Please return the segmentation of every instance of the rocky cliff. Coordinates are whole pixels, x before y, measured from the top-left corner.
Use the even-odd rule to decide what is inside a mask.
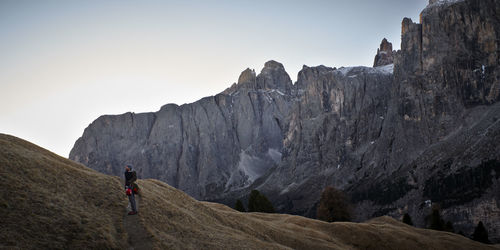
[[[266,63],[262,71],[257,77],[252,70],[246,69],[241,75],[237,84],[218,95],[201,99],[194,103],[180,106],[172,104],[165,105],[158,112],[139,114],[129,113],[121,115],[100,117],[87,128],[70,153],[70,158],[102,172],[121,176],[124,164],[135,166],[140,178],[155,178],[165,181],[199,199],[212,199],[230,190],[236,190],[247,187],[280,163],[281,159],[283,133],[293,98],[291,94],[292,82],[280,63],[271,61]]]
[[[445,219],[455,222],[455,228],[470,234],[475,224],[482,219],[494,240],[500,240],[500,142],[500,72],[499,63],[500,41],[500,2],[493,0],[431,1],[422,12],[420,23],[415,23],[407,18],[403,19],[401,50],[393,52],[390,42],[383,40],[375,58],[374,67],[331,68],[323,66],[303,68],[299,73],[297,82],[292,84],[282,65],[273,61],[267,62],[259,75],[249,68],[242,73],[237,83],[218,95],[185,105],[166,105],[155,113],[101,116],[87,128],[70,153],[70,158],[103,172],[116,175],[121,174],[123,163],[135,165],[140,176],[157,178],[185,191],[198,199],[215,200],[229,204],[247,195],[250,189],[257,188],[269,195],[280,211],[313,216],[320,192],[327,184],[346,190],[355,205],[356,220],[362,220],[385,214],[398,218],[407,211],[421,227],[431,204],[439,204]]]

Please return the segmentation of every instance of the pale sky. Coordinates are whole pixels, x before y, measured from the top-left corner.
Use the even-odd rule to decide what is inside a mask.
[[[265,62],[272,59],[281,62],[294,81],[303,64],[310,66],[323,65],[332,67],[364,65],[371,66],[378,46],[385,36],[393,45],[395,50],[400,48],[401,19],[408,16],[417,22],[419,13],[427,4],[427,0],[362,0],[242,1],[235,0],[219,1],[118,0],[114,1],[88,0],[32,0],[0,0],[0,132],[23,138],[65,157],[88,125],[101,115],[131,112],[154,112],[167,103],[185,104],[193,102],[203,97],[217,94],[237,81],[239,74],[248,67],[260,72]]]

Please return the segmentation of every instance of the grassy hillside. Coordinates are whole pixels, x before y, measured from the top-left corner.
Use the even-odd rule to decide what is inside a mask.
[[[154,180],[139,180],[142,191],[138,216],[126,216],[127,199],[123,191],[119,178],[101,174],[61,157],[30,143],[11,136],[0,134],[0,181],[5,189],[0,194],[0,211],[3,216],[0,237],[0,247],[38,248],[97,249],[124,249],[128,248],[143,249],[157,248],[162,249],[348,249],[487,249],[496,247],[481,244],[456,234],[413,228],[387,217],[378,218],[365,223],[328,223],[296,216],[275,214],[241,213],[219,204],[196,201],[184,193],[162,182]]]
[[[154,180],[147,180],[139,182],[143,189],[142,218],[149,232],[154,235],[155,245],[161,248],[178,249],[182,248],[231,249],[367,249],[488,249],[494,247],[475,242],[459,235],[446,232],[414,228],[388,217],[380,217],[364,223],[327,223],[298,216],[279,214],[251,213],[241,213],[221,204],[202,202],[197,201],[162,182]]]
[[[61,248],[76,249],[84,247],[93,248],[123,248],[127,236],[124,230],[122,219],[127,203],[123,196],[119,178],[102,175],[81,165],[61,157],[30,143],[11,136],[0,134],[0,182],[4,190],[0,194],[0,211],[3,230],[0,234],[0,246],[17,246],[23,249],[28,248]]]

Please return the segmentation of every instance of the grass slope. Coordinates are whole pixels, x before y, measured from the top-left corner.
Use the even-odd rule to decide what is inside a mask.
[[[127,199],[123,191],[119,178],[101,174],[61,157],[30,143],[11,136],[0,134],[0,181],[6,189],[0,193],[0,211],[3,216],[0,237],[0,247],[36,248],[97,249],[123,249],[127,248],[144,249],[152,248],[163,249],[500,249],[499,246],[484,245],[455,234],[411,227],[387,217],[382,217],[363,223],[328,223],[297,216],[279,214],[241,213],[220,204],[197,201],[184,193],[158,180],[139,180],[142,193],[140,200],[139,216],[126,216]]]
[[[2,225],[0,236],[0,246],[16,246],[23,249],[30,248],[64,248],[68,249],[95,248],[123,248],[126,243],[126,234],[122,223],[124,210],[127,204],[123,196],[119,178],[103,175],[74,162],[56,155],[35,145],[11,136],[0,134],[0,182],[4,190],[0,194],[0,210]]]

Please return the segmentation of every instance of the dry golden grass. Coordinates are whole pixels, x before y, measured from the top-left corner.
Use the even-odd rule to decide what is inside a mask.
[[[160,181],[154,180],[140,180],[140,184],[143,192],[141,218],[147,230],[154,235],[155,243],[157,248],[179,249],[500,249],[500,247],[482,244],[456,234],[412,227],[388,217],[380,217],[364,223],[328,223],[297,216],[281,214],[249,213],[242,213],[220,204],[205,202],[200,202]]]
[[[126,243],[126,234],[123,227],[123,215],[126,205],[119,178],[103,175],[52,153],[30,143],[11,136],[0,134],[0,181],[3,189],[0,193],[0,210],[1,218],[0,247],[17,247],[22,249],[37,248],[62,248],[71,249],[94,248],[107,248],[122,249]]]
[[[123,191],[119,178],[103,175],[15,137],[0,134],[0,181],[6,189],[0,195],[0,211],[3,216],[0,237],[0,247],[32,248],[101,249],[120,248],[148,249],[152,247],[158,249],[500,249],[500,246],[484,245],[455,234],[411,227],[387,217],[382,217],[363,223],[328,223],[297,216],[279,214],[241,213],[223,205],[197,201],[184,193],[158,180],[139,180],[141,194],[139,216],[126,216],[127,199]]]

